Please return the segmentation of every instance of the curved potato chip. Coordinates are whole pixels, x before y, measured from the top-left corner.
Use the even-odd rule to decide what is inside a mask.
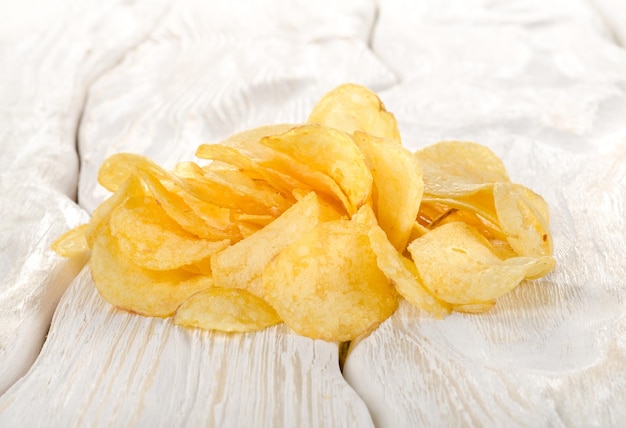
[[[85,255],[89,250],[89,246],[85,234],[88,224],[83,224],[67,231],[52,242],[51,248],[54,252],[63,257],[70,258]]]
[[[264,167],[250,157],[244,154],[236,148],[220,144],[204,144],[199,146],[196,152],[196,156],[203,159],[207,159],[224,162],[240,170],[253,179],[259,179],[264,181],[284,195],[291,195],[292,190],[300,186],[299,182],[291,177],[268,168]]]
[[[301,192],[307,193],[312,190],[334,198],[340,201],[347,211],[351,209],[351,205],[346,195],[336,182],[330,177],[322,172],[315,170],[310,166],[274,149],[261,145],[259,136],[273,135],[272,131],[285,131],[294,127],[291,125],[279,125],[275,127],[263,127],[239,134],[221,143],[228,147],[240,151],[242,157],[248,156],[250,160],[257,163],[258,167],[265,170],[272,178],[272,183],[281,183],[279,189],[285,186],[291,195],[298,199],[297,194]],[[235,144],[232,147],[225,144]]]
[[[185,230],[201,238],[213,240],[219,240],[233,238],[233,232],[229,230],[233,227],[230,221],[230,211],[226,210],[224,214],[229,215],[226,220],[222,214],[219,207],[212,207],[219,214],[215,216],[201,216],[194,209],[194,205],[190,206],[183,197],[176,193],[167,189],[151,171],[140,170],[138,174],[141,179],[147,186],[150,192],[167,214]]]
[[[297,125],[291,124],[277,124],[273,125],[261,126],[235,134],[220,142],[219,144],[232,147],[237,149],[243,154],[256,161],[269,159],[275,156],[275,151],[260,144],[260,140],[264,137],[283,133]]]
[[[327,175],[337,183],[346,196],[350,205],[348,210],[351,215],[370,198],[373,179],[365,160],[364,156],[350,136],[338,130],[315,124],[309,124],[292,128],[281,134],[268,136],[261,139],[261,144],[276,150]]]
[[[322,172],[316,170],[303,162],[299,162],[292,158],[276,151],[276,156],[267,160],[261,161],[262,166],[294,178],[298,181],[298,185],[294,187],[294,191],[307,193],[310,191],[314,191],[332,198],[340,202],[347,212],[351,213],[354,209],[347,196],[334,179]]]
[[[249,289],[249,285],[262,274],[263,269],[269,260],[287,245],[297,239],[301,234],[306,232],[321,222],[340,217],[338,212],[318,198],[315,193],[311,192],[286,211],[274,221],[258,231],[224,250],[212,256],[212,270],[215,284],[220,287]]]
[[[486,302],[469,304],[455,305],[453,306],[453,310],[457,312],[470,313],[475,314],[484,312],[492,308],[495,304],[495,300],[493,300]]]
[[[130,200],[114,209],[110,217],[109,226],[120,250],[136,264],[147,269],[158,270],[172,270],[183,266],[197,263],[228,246],[229,240],[214,241],[201,239],[184,230],[179,224],[172,220],[154,198],[148,197],[139,200]]]
[[[390,139],[396,143],[401,144],[400,132],[394,115],[386,110],[384,105],[376,93],[363,86],[354,84],[342,84],[324,95],[316,104],[309,115],[308,122],[315,123],[340,130],[349,134],[358,131],[366,132],[377,137]]]
[[[145,194],[142,186],[137,176],[133,174],[120,184],[112,195],[103,202],[95,209],[89,222],[85,230],[85,238],[90,249],[103,226],[108,224],[111,212],[118,206],[124,203],[130,197],[141,197]]]
[[[460,221],[443,225],[410,243],[408,247],[425,287],[437,297],[448,303],[464,305],[488,302],[512,290],[530,273],[537,272],[536,260],[531,258],[523,260],[509,259],[505,261],[500,260],[490,247],[489,242],[473,228]]]
[[[551,272],[556,266],[556,260],[554,257],[550,256],[528,257],[521,256],[517,257],[512,257],[504,261],[506,265],[522,265],[526,268],[525,279],[536,279],[544,276]]]
[[[384,230],[393,246],[399,251],[403,251],[406,247],[413,225],[418,213],[423,193],[422,169],[420,164],[411,152],[399,145],[390,144],[388,140],[381,139],[358,131],[354,133],[353,139],[365,157],[373,178],[373,185],[372,198],[379,226]]]
[[[454,210],[460,211],[463,221],[467,223],[478,220],[478,224],[471,224],[483,230],[488,235],[498,239],[506,239],[506,234],[501,230],[493,201],[492,189],[478,191],[474,194],[468,196],[453,198],[443,198],[427,196],[423,197],[420,209],[428,211],[430,216],[435,215],[428,227],[433,228],[446,222],[447,217],[454,214]],[[437,211],[441,214],[436,215]]]
[[[166,317],[173,315],[178,307],[194,293],[212,286],[213,282],[209,276],[195,275],[180,269],[165,271],[155,271],[142,268],[136,265],[121,252],[107,227],[98,234],[92,249],[90,262],[93,280],[97,289],[104,299],[114,306],[124,310],[140,314],[145,316]]]
[[[288,199],[265,182],[253,180],[242,172],[237,170],[209,170],[205,169],[202,177],[188,178],[181,181],[181,187],[190,194],[200,200],[219,206],[238,210],[252,214],[269,214],[277,216],[295,202],[292,196]]]
[[[469,195],[484,189],[490,189],[495,182],[506,182],[510,181],[507,171],[501,160],[487,147],[476,143],[468,142],[444,141],[426,147],[414,153],[422,165],[423,169],[424,193],[431,196],[452,197]]]
[[[337,220],[320,224],[287,246],[270,261],[263,271],[263,285],[268,303],[272,306],[287,325],[299,334],[329,341],[347,341],[373,329],[395,311],[398,304],[396,295],[389,281],[376,264],[376,257],[369,244],[366,225],[346,220]]]
[[[244,290],[239,289],[212,287],[194,294],[181,304],[174,316],[174,323],[183,326],[227,332],[244,332],[257,331],[276,324],[282,321],[272,307],[263,300]]]
[[[421,283],[418,276],[418,272],[413,262],[400,254],[388,240],[383,230],[379,226],[374,226],[368,232],[369,242],[373,251],[376,256],[377,265],[394,285],[399,294],[403,296],[407,301],[417,308],[424,309],[438,318],[441,318],[450,312],[450,306],[436,298],[427,291]]]
[[[508,183],[497,183],[494,187],[494,203],[499,223],[511,246],[519,255],[539,257],[552,255],[553,251],[552,237],[547,220],[542,212],[547,213],[547,208],[543,199],[520,184]]]
[[[141,155],[129,153],[117,153],[106,158],[98,171],[98,175],[97,179],[100,185],[111,192],[115,192],[122,183],[132,175],[136,173],[139,167],[149,171],[161,181],[169,180],[169,174],[165,170],[148,158]]]

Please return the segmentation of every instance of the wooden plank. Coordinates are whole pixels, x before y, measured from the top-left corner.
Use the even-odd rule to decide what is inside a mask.
[[[283,325],[248,334],[226,334],[207,332],[175,326],[170,319],[144,318],[115,309],[100,297],[91,281],[89,268],[85,268],[72,284],[59,304],[46,342],[39,357],[29,373],[0,398],[0,426],[78,426],[257,426],[261,427],[290,426],[311,427],[372,426],[368,409],[342,378],[338,362],[338,346],[332,343],[313,340],[296,335]]]

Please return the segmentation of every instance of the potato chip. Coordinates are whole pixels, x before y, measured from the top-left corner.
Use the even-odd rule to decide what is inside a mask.
[[[173,315],[178,307],[193,294],[201,290],[211,287],[213,283],[210,276],[195,275],[181,269],[165,271],[156,271],[143,268],[136,265],[120,251],[107,226],[97,236],[92,249],[90,263],[93,279],[97,289],[106,301],[119,308],[146,316],[165,317]]]
[[[216,286],[249,289],[249,284],[259,277],[268,261],[273,257],[285,246],[321,222],[340,217],[340,214],[330,206],[324,203],[312,192],[296,203],[279,217],[264,228],[222,251],[212,256],[212,270]]]
[[[357,131],[353,137],[357,145],[365,157],[373,178],[373,184],[372,199],[379,225],[386,233],[390,241],[398,251],[403,251],[406,247],[413,225],[418,213],[423,193],[423,185],[421,165],[411,153],[400,145],[390,144],[388,140],[377,138],[365,133]]]
[[[203,201],[227,208],[239,210],[252,214],[269,214],[277,216],[289,207],[294,201],[292,197],[287,198],[264,182],[253,180],[242,172],[237,170],[204,170],[203,177],[189,178],[181,182],[182,188],[193,196]]]
[[[70,258],[86,255],[89,251],[89,246],[85,234],[88,224],[84,224],[71,229],[64,233],[56,239],[55,239],[51,245],[51,249],[59,255],[63,257]]]
[[[521,256],[532,256],[536,257],[552,255],[553,251],[552,237],[549,229],[547,207],[541,198],[522,185],[510,183],[497,183],[494,187],[494,203],[499,223],[513,249]]]
[[[281,134],[268,136],[261,139],[261,144],[276,150],[327,175],[337,183],[346,196],[349,202],[348,210],[351,215],[362,205],[369,200],[372,188],[372,175],[361,152],[350,136],[334,129],[312,124],[295,127]]]
[[[117,191],[118,187],[129,177],[137,172],[140,167],[151,172],[160,181],[165,181],[170,179],[169,174],[163,169],[147,157],[141,155],[129,153],[118,153],[108,157],[101,166],[98,171],[98,183],[111,192]]]
[[[443,225],[410,243],[408,247],[425,287],[438,298],[448,303],[462,305],[488,302],[512,290],[529,274],[536,272],[536,259],[531,258],[500,260],[490,247],[489,242],[473,228],[460,221]]]
[[[171,218],[187,231],[201,238],[219,240],[231,238],[234,232],[230,230],[233,226],[230,221],[230,211],[226,211],[227,217],[220,212],[219,207],[213,207],[218,214],[215,216],[202,216],[195,212],[192,206],[187,203],[184,198],[176,193],[165,188],[155,175],[148,171],[141,170],[138,174],[142,182],[146,184],[150,192],[167,214]]]
[[[376,226],[371,228],[368,232],[369,243],[376,257],[376,261],[378,266],[395,287],[399,294],[415,307],[425,310],[437,317],[441,318],[450,312],[450,306],[436,298],[427,291],[421,283],[418,276],[418,272],[413,262],[400,254],[388,240],[383,230],[380,227]]]
[[[413,153],[403,148],[397,123],[374,92],[360,85],[344,84],[329,92],[315,105],[306,123],[263,126],[236,134],[216,144],[201,144],[195,155],[205,163],[179,162],[170,172],[144,156],[122,152],[106,159],[98,173],[99,184],[114,193],[94,210],[90,223],[64,233],[51,247],[63,256],[89,255],[94,283],[102,296],[118,308],[148,316],[174,316],[176,324],[220,331],[255,331],[283,321],[304,336],[332,341],[350,341],[369,332],[396,310],[400,298],[440,318],[452,311],[478,313],[490,309],[499,297],[523,281],[543,277],[555,268],[548,206],[543,198],[522,185],[511,183],[502,161],[487,147],[468,142],[443,141]]]
[[[450,198],[445,198],[426,196],[423,197],[420,209],[423,213],[428,212],[428,216],[433,217],[427,227],[433,228],[447,221],[451,221],[453,219],[446,219],[449,215],[454,215],[457,210],[466,222],[477,222],[474,226],[478,227],[488,235],[498,239],[506,239],[505,233],[501,230],[493,201],[492,189],[484,189],[471,195],[462,197]]]
[[[297,125],[289,124],[277,124],[258,127],[235,134],[220,142],[223,145],[235,148],[243,154],[249,157],[255,161],[270,159],[274,157],[276,152],[270,148],[264,146],[260,144],[260,140],[264,137],[283,133]]]
[[[495,304],[495,300],[490,300],[492,301],[471,304],[453,305],[453,310],[457,312],[469,313],[472,314],[481,313],[487,311],[492,308]]]
[[[400,132],[394,115],[386,110],[384,105],[376,93],[365,87],[354,84],[344,84],[330,91],[317,102],[309,116],[308,122],[315,123],[340,130],[350,134],[356,131],[362,131],[377,137],[390,139],[396,143],[401,144]]]
[[[184,230],[179,224],[172,220],[154,198],[149,197],[138,199],[130,199],[112,211],[109,222],[109,226],[120,250],[136,264],[147,269],[158,270],[170,270],[196,263],[208,258],[213,254],[227,247],[231,241],[225,240],[215,241],[201,239]]]
[[[264,167],[250,157],[245,155],[236,148],[220,144],[204,144],[199,146],[196,152],[196,156],[203,159],[207,159],[224,162],[232,166],[241,171],[253,179],[259,180],[263,180],[275,189],[285,196],[290,196],[293,189],[301,186],[300,182],[285,174]]]
[[[316,170],[310,166],[304,163],[296,161],[295,159],[276,151],[276,156],[267,160],[261,161],[262,166],[278,172],[295,178],[299,184],[293,190],[306,193],[313,191],[319,194],[329,197],[338,201],[347,213],[352,213],[355,209],[344,192],[333,178],[322,172]]]
[[[263,271],[263,285],[266,295],[266,299],[288,326],[298,333],[309,337],[331,341],[347,341],[371,330],[395,311],[398,303],[395,292],[389,281],[376,264],[376,257],[369,244],[366,226],[349,220],[337,220],[320,224],[302,235],[272,258]]]
[[[500,159],[488,147],[470,142],[443,141],[426,147],[416,152],[415,155],[423,166],[424,193],[431,196],[452,197],[470,195],[484,189],[491,189],[494,182],[506,182],[510,181],[507,171]]]
[[[347,210],[351,210],[351,205],[347,197],[337,183],[330,177],[324,173],[316,170],[310,166],[274,149],[260,144],[261,138],[281,133],[293,128],[293,125],[279,125],[275,126],[262,127],[238,134],[222,142],[221,145],[235,149],[243,156],[248,158],[260,168],[265,170],[271,178],[270,183],[280,190],[286,186],[290,194],[297,198],[293,191],[307,193],[313,190],[321,194],[337,199]],[[205,147],[199,154],[208,156],[212,151]],[[241,165],[244,161],[240,159],[237,165]]]
[[[214,330],[226,332],[242,332],[257,331],[281,322],[280,318],[271,306],[261,299],[244,290],[218,287],[212,287],[194,294],[181,304],[174,316],[174,323],[181,326],[198,327],[207,330]]]
[[[551,272],[556,267],[556,259],[552,256],[527,257],[520,256],[518,257],[512,257],[505,260],[505,264],[512,265],[522,265],[526,268],[525,275],[525,279],[536,279],[544,276]]]
[[[85,229],[85,238],[90,249],[100,231],[108,222],[111,212],[118,206],[122,204],[130,197],[143,197],[144,191],[142,186],[136,175],[131,175],[123,182],[118,186],[115,192],[95,209],[90,220]]]
[[[142,183],[146,185],[154,196],[163,204],[170,216],[182,222],[182,226],[202,237],[213,237],[217,239],[231,238],[236,229],[230,223],[230,210],[198,199],[191,194],[184,181],[173,174],[165,170],[144,156],[126,153],[119,153],[108,158],[99,171],[99,181],[109,190],[118,188],[119,181],[130,175],[134,174],[142,178]],[[194,212],[180,213],[178,207],[186,206],[185,210]],[[230,229],[230,233],[224,231]]]
[[[428,233],[429,229],[424,226],[417,221],[415,221],[411,230],[410,236],[409,237],[408,242],[411,242],[416,239]]]

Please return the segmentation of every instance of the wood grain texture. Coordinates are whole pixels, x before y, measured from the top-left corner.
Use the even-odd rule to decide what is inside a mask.
[[[108,426],[121,424],[139,426],[371,426],[370,414],[339,373],[337,345],[300,338],[280,326],[257,334],[228,336],[186,331],[172,326],[170,321],[148,319],[115,311],[99,297],[85,271],[69,290],[58,309],[45,346],[30,372],[1,397],[0,425],[25,424],[29,426]],[[366,64],[368,69],[358,79],[373,85],[388,85],[394,78],[367,49],[364,38],[370,31],[374,10],[372,2],[347,2],[334,9],[348,8],[331,21],[321,13],[313,25],[292,39],[294,22],[283,13],[293,8],[280,2],[247,2],[251,9],[240,15],[241,7],[215,2],[187,2],[167,5],[169,9],[159,26],[136,48],[129,45],[124,60],[101,75],[89,89],[85,110],[71,110],[75,118],[82,113],[78,138],[81,168],[80,203],[89,211],[107,195],[96,186],[95,173],[107,154],[124,150],[144,154],[167,166],[180,159],[192,159],[196,146],[250,126],[281,121],[303,121],[315,99]],[[22,320],[33,320],[33,310],[26,308],[17,311]],[[262,21],[264,25],[248,27],[251,19]],[[96,19],[105,12],[88,9]],[[23,336],[31,333],[22,327],[16,331]],[[325,72],[331,66],[337,71],[332,75]],[[74,62],[65,67],[79,67]]]
[[[105,70],[121,59],[125,52],[144,37],[163,12],[165,2],[122,2],[66,1],[61,4],[31,1],[26,3],[0,2],[0,210],[2,216],[0,230],[0,394],[26,372],[41,348],[56,304],[80,267],[80,263],[69,263],[55,256],[49,249],[50,243],[64,231],[86,220],[86,212],[69,200],[76,197],[79,162],[76,147],[76,131],[89,85]]]
[[[327,0],[313,7],[302,4],[306,15],[292,14],[294,7],[280,0],[257,2],[231,4],[215,1],[192,1],[173,4],[169,13],[146,41],[91,87],[79,133],[82,170],[79,183],[79,203],[90,212],[107,194],[97,183],[96,174],[101,162],[110,154],[124,151],[143,154],[168,168],[181,160],[192,160],[198,145],[222,140],[236,132],[271,123],[296,123],[305,121],[312,106],[327,91],[344,81],[353,81],[379,89],[394,84],[395,76],[368,50],[366,35],[371,31],[375,10],[373,2],[351,1],[339,4]]]
[[[225,334],[204,332],[175,326],[170,320],[140,317],[113,308],[96,293],[87,267],[71,285],[57,309],[48,338],[37,361],[28,374],[0,398],[0,426],[10,426],[18,421],[21,426],[58,426],[71,427],[94,426],[255,426],[264,427],[287,426],[317,427],[322,426],[372,426],[366,407],[340,376],[336,344],[299,337],[282,325],[251,334]]]
[[[618,46],[620,18],[606,19],[606,10],[620,10],[612,1],[463,1],[354,0],[295,3],[283,0],[230,2],[193,0],[182,2],[150,1],[97,3],[66,0],[57,8],[33,1],[30,9],[0,3],[0,15],[16,18],[0,27],[0,185],[3,222],[0,226],[0,380],[0,393],[13,384],[0,398],[0,426],[582,426],[619,426],[626,416],[626,266],[624,262],[626,190],[626,53]],[[491,147],[503,160],[513,179],[542,194],[550,203],[558,269],[547,278],[520,286],[484,315],[453,315],[440,322],[405,304],[372,335],[352,344],[342,378],[336,345],[302,338],[280,325],[255,334],[226,335],[182,329],[167,320],[145,318],[115,310],[98,296],[86,268],[77,276],[57,307],[47,339],[31,370],[16,383],[38,353],[56,303],[82,264],[64,262],[47,250],[50,241],[64,229],[80,222],[107,194],[95,183],[97,169],[107,155],[121,151],[141,153],[166,166],[192,158],[196,146],[260,124],[304,121],[313,103],[327,90],[346,81],[362,83],[377,91],[398,119],[405,145],[414,150],[442,139],[473,140]],[[70,202],[77,193],[80,205]]]
[[[381,95],[397,115],[406,144],[416,149],[437,140],[471,140],[487,145],[502,158],[513,180],[524,184],[544,196],[550,205],[557,269],[543,280],[525,283],[498,301],[495,309],[480,315],[455,314],[439,322],[406,304],[372,335],[352,345],[343,374],[367,404],[377,427],[416,426],[619,426],[626,415],[622,402],[626,404],[626,266],[624,259],[626,228],[623,214],[626,204],[626,56],[623,50],[611,42],[589,4],[577,1],[568,8],[530,2],[489,3],[478,9],[453,1],[448,9],[427,8],[409,19],[403,12],[407,2],[392,2],[382,11],[374,47],[404,80]],[[486,51],[474,48],[483,40]],[[413,56],[402,56],[410,50],[421,53]],[[396,42],[414,40],[394,49]],[[432,43],[445,51],[430,49]]]

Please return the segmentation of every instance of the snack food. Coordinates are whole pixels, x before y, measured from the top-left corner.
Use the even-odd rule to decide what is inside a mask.
[[[498,298],[524,281],[544,276],[555,267],[547,204],[540,196],[520,184],[512,183],[502,162],[489,148],[470,142],[440,142],[413,153],[402,146],[397,124],[375,93],[359,85],[347,84],[328,92],[313,109],[307,123],[264,126],[237,134],[217,144],[198,146],[197,161],[181,162],[169,172],[141,155],[119,153],[108,158],[99,171],[99,183],[113,194],[94,211],[91,221],[59,237],[52,249],[69,258],[90,251],[92,276],[101,295],[114,306],[146,316],[171,317],[179,325],[224,331],[254,331],[283,321],[300,335],[332,341],[349,341],[372,330],[395,311],[401,298],[440,319],[452,311],[476,313],[490,309]]]

